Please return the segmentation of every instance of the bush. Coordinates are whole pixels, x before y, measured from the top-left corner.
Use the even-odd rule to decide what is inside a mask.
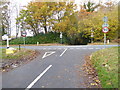
[[[83,36],[85,34],[81,33],[78,33],[80,34],[75,34],[71,36],[67,37],[68,41],[68,44],[75,45],[87,45],[89,41],[89,40],[88,36],[87,38]]]
[[[114,39],[116,40],[112,40],[112,42],[119,43],[120,43],[120,39]]]
[[[25,39],[25,43],[28,44],[37,44],[35,43],[39,42],[39,44],[52,43],[60,43],[60,40],[59,35],[61,34],[54,32],[50,32],[46,34],[40,33],[39,35],[31,37],[26,37]],[[20,44],[24,44],[24,43],[23,39],[25,38],[21,37],[10,41],[10,45],[14,45],[12,44],[16,45]],[[5,45],[6,43],[6,41],[2,41],[2,44]],[[65,37],[63,37],[63,43],[65,43],[66,39],[65,41]]]
[[[25,39],[25,43],[28,44],[37,44],[35,43],[39,42],[39,44],[54,43],[61,43],[60,34],[61,33],[52,32],[50,32],[46,34],[40,33],[39,35],[31,37],[26,37]],[[71,37],[66,35],[66,33],[63,33],[62,44],[78,45],[86,45],[88,43],[89,39],[84,37],[83,38],[83,33],[78,34],[71,36]],[[24,43],[23,39],[25,38],[21,37],[10,41],[10,45],[13,45],[24,44]],[[6,41],[3,41],[2,44],[5,45],[6,43]]]

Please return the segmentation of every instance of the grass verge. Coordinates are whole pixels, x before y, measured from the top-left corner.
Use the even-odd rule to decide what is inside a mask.
[[[25,49],[17,50],[14,54],[10,54],[6,55],[6,49],[1,49],[0,50],[2,50],[2,56],[0,58],[5,59],[18,59],[22,57],[26,56],[32,53],[32,50]]]
[[[39,52],[35,50],[23,49],[19,50],[17,49],[15,53],[6,55],[6,49],[0,49],[1,52],[2,50],[2,53],[0,57],[1,58],[3,59],[0,59],[0,63],[3,65],[0,67],[0,71],[5,71],[3,72],[8,71],[12,69],[20,66],[27,63],[37,57],[38,54],[39,56]]]
[[[104,42],[95,42],[94,43],[90,43],[87,45],[104,45]],[[111,43],[108,44],[107,42],[106,45],[118,45],[118,43],[109,42]]]
[[[98,51],[92,54],[92,56],[91,60],[94,67],[97,71],[99,79],[100,79],[102,87],[105,88],[118,88],[118,47],[111,47],[113,48],[109,48]],[[120,50],[120,47],[119,48]]]

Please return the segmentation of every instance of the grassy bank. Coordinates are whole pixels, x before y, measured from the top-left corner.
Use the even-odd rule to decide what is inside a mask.
[[[118,47],[114,47],[112,48],[104,49],[96,52],[92,54],[92,58],[91,60],[93,65],[97,71],[99,78],[101,82],[102,87],[105,88],[118,88]]]
[[[28,55],[32,53],[33,51],[32,50],[24,49],[18,50],[18,48],[14,54],[10,54],[6,55],[6,49],[0,49],[1,53],[2,52],[2,56],[1,54],[0,58],[5,59],[18,59]],[[2,50],[3,51],[1,51],[1,50]]]
[[[29,62],[32,60],[35,60],[33,59],[37,57],[38,54],[39,56],[39,52],[38,52],[35,50],[23,49],[19,50],[17,49],[15,53],[6,55],[6,49],[0,49],[1,52],[2,50],[2,55],[1,53],[0,58],[3,58],[1,59],[0,60],[0,64],[1,62],[2,66],[0,66],[0,72],[6,72],[20,66]]]

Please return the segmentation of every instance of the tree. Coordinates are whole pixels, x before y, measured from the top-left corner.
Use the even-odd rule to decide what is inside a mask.
[[[71,24],[71,23],[70,19],[74,21],[74,20],[70,18],[75,17],[75,11],[74,11],[76,6],[77,5],[75,5],[71,2],[72,3],[67,3],[67,4],[63,2],[62,2],[58,4],[57,3],[56,8],[55,13],[56,11],[55,15],[57,15],[57,19],[54,20],[57,22],[54,22],[54,26],[53,27],[54,31],[61,32],[67,32],[65,33],[69,32],[69,26],[68,28],[69,24]],[[76,18],[75,19],[76,21]]]
[[[86,12],[91,12],[96,11],[94,10],[100,6],[100,4],[94,5],[96,4],[89,1],[88,2],[87,4],[83,3],[85,4],[83,5]]]
[[[102,8],[97,11],[98,12],[94,12],[88,15],[87,18],[82,19],[84,20],[79,21],[80,25],[79,23],[79,29],[80,31],[84,31],[85,35],[86,36],[90,36],[91,34],[91,30],[95,31],[93,32],[94,34],[94,40],[97,41],[102,41],[104,36],[104,33],[102,31],[102,24],[104,23],[102,19],[103,19],[104,16],[107,16],[108,18],[108,22],[110,31],[107,33],[107,39],[113,40],[113,39],[117,38],[118,35],[117,34],[118,30],[117,32],[118,22],[118,15],[117,6],[113,6],[112,8],[111,6],[112,12],[111,9],[110,11],[108,7],[104,7],[105,10],[106,8],[106,12],[104,12]]]
[[[16,19],[19,21],[22,21],[20,22],[22,26],[23,25],[24,25],[24,29],[26,24],[29,28],[30,30],[31,28],[34,33],[34,35],[40,34],[39,33],[40,26],[41,27],[43,27],[45,31],[46,34],[48,32],[47,28],[50,24],[51,19],[53,12],[54,3],[50,2],[33,2],[29,3],[29,4],[26,8],[28,9],[26,10],[22,10],[20,14],[20,17]]]
[[[0,1],[1,5],[0,6],[1,15],[0,16],[1,23],[0,27],[2,31],[2,35],[6,34],[10,35],[10,31],[9,28],[10,24],[9,19],[10,18],[9,14],[8,5],[9,7],[9,2],[5,1],[7,2],[4,2]]]

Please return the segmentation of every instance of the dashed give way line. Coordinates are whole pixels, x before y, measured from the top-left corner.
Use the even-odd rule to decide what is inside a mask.
[[[53,65],[50,65],[38,76],[37,77],[32,83],[31,81],[30,85],[24,90],[28,90],[33,87],[34,84],[46,73],[52,66]]]

